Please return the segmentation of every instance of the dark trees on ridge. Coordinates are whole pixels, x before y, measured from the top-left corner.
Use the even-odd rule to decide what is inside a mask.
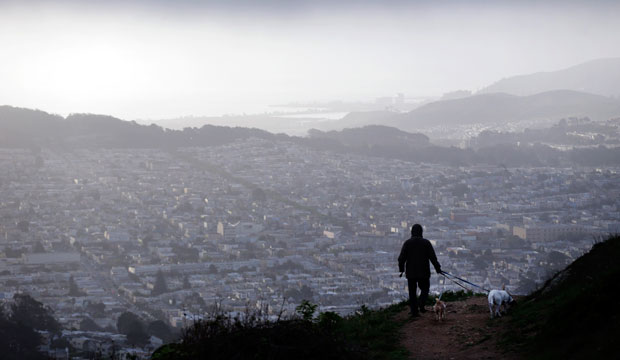
[[[33,328],[39,330],[47,330],[53,333],[58,333],[61,329],[60,325],[52,315],[52,311],[41,303],[34,299],[29,294],[15,294],[13,304],[11,304],[11,320]]]
[[[156,273],[156,278],[152,292],[152,295],[156,296],[165,293],[169,291],[165,278],[162,271],[160,270]]]
[[[131,344],[145,345],[148,340],[148,335],[145,331],[143,321],[136,314],[129,312],[123,312],[117,320],[117,328],[118,332],[127,336],[127,341]]]

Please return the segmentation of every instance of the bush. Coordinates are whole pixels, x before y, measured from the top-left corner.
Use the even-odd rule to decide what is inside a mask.
[[[399,330],[406,320],[396,321],[394,316],[406,308],[405,302],[377,311],[373,311],[364,306],[352,316],[342,317],[334,312],[323,312],[314,318],[318,305],[305,301],[297,307],[298,317],[269,322],[259,314],[245,314],[241,317],[232,318],[218,313],[207,320],[196,322],[183,331],[181,343],[165,345],[156,351],[152,356],[153,360],[208,358],[212,359],[318,359],[406,359],[409,353],[399,345]]]
[[[296,319],[284,320],[277,322],[255,321],[246,322],[239,319],[232,319],[228,317],[219,316],[206,321],[198,321],[183,332],[181,344],[174,344],[165,346],[159,349],[153,354],[152,359],[156,360],[169,359],[195,359],[199,358],[220,359],[314,359],[318,358],[331,359],[357,359],[361,358],[357,353],[348,351],[345,343],[339,341],[331,334],[310,321]]]
[[[303,320],[307,321],[312,320],[314,314],[318,305],[310,303],[309,301],[305,300],[303,300],[300,305],[299,304],[296,308],[296,312],[301,315]]]
[[[327,312],[323,312],[319,314],[317,321],[318,325],[322,328],[328,331],[332,331],[340,326],[343,320],[341,316],[334,312],[329,311]]]

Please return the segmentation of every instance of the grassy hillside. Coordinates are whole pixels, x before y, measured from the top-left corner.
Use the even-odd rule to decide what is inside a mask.
[[[410,354],[402,343],[402,329],[409,319],[396,315],[409,309],[406,301],[378,310],[371,310],[364,306],[350,316],[342,317],[333,312],[325,312],[313,317],[315,306],[306,302],[298,307],[298,316],[275,322],[264,322],[251,317],[244,320],[216,316],[207,321],[198,322],[186,329],[180,342],[163,346],[154,352],[152,360],[193,359],[247,359],[366,359],[389,360],[408,359]],[[464,300],[478,295],[470,292],[445,292],[442,299],[447,302]],[[429,299],[427,305],[434,304],[433,300]]]
[[[564,270],[558,273],[539,290],[528,296],[513,309],[503,341],[506,347],[521,353],[532,359],[583,359],[616,358],[618,351],[617,341],[620,337],[620,299],[617,295],[617,287],[620,277],[620,236],[614,236],[606,241],[596,244],[591,251],[578,259]]]
[[[378,311],[372,311],[363,306],[356,314],[344,318],[332,312],[321,313],[312,319],[315,305],[307,303],[300,311],[301,316],[275,322],[266,322],[250,318],[245,320],[233,319],[219,316],[206,321],[195,323],[184,332],[180,343],[164,345],[152,355],[152,360],[193,359],[371,359],[406,359],[409,354],[400,344],[399,330],[405,321],[395,319],[395,314],[406,309],[406,303],[400,303]]]

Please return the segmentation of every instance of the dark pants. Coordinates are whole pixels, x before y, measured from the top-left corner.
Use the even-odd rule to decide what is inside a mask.
[[[412,313],[417,313],[419,308],[423,308],[425,304],[428,297],[430,286],[430,278],[408,278],[408,287],[410,303],[410,308]],[[420,288],[421,292],[419,299],[419,304],[416,294],[416,290],[418,286]]]

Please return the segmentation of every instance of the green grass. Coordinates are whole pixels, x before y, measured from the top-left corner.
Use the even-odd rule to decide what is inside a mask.
[[[620,237],[616,236],[604,242],[596,244],[589,253],[581,257],[549,281],[539,290],[528,296],[512,309],[502,341],[504,347],[521,353],[532,359],[573,359],[614,358],[618,352],[616,342],[620,335],[619,300],[614,296],[620,275]]]
[[[372,311],[363,306],[356,315],[344,318],[337,331],[347,342],[353,344],[360,349],[365,347],[366,356],[363,358],[374,359],[407,359],[409,355],[408,351],[400,345],[400,330],[407,320],[396,320],[396,315],[409,307],[405,301],[380,310]]]

